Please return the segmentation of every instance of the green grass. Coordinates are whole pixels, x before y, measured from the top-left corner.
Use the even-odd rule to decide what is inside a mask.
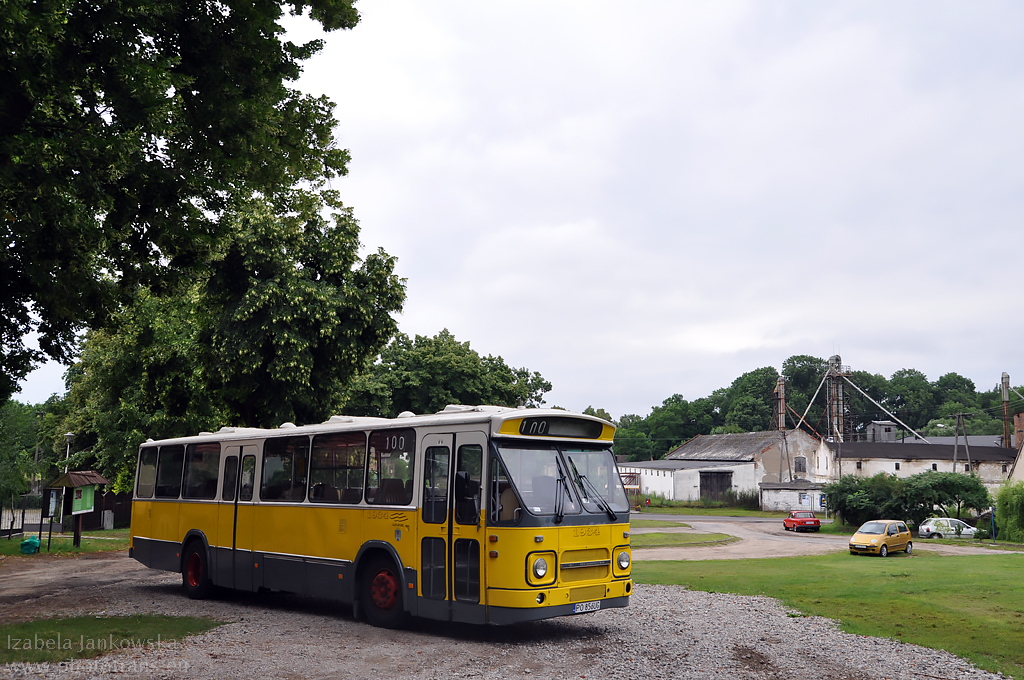
[[[680,506],[653,506],[649,508],[645,507],[638,513],[633,511],[630,516],[641,516],[648,513],[682,515],[732,516],[771,518],[782,518],[788,516],[788,512],[763,511],[729,507],[712,508]]]
[[[845,525],[837,520],[827,524],[822,523],[820,530],[821,533],[836,535],[847,535],[852,536],[859,527],[857,526]]]
[[[135,647],[154,648],[209,630],[222,624],[216,621],[201,618],[148,615],[127,617],[101,617],[89,616],[60,619],[46,619],[0,626],[0,664],[20,663],[61,662],[71,658],[83,659],[92,658],[111,651],[113,641],[114,650]]]
[[[118,551],[127,551],[130,541],[126,538],[118,538],[110,540],[91,539],[83,533],[82,544],[80,548],[73,548],[73,538],[69,536],[54,536],[51,541],[49,554],[47,550],[47,536],[44,532],[40,546],[40,552],[33,555],[23,555],[28,558],[38,555],[54,554],[65,555],[88,553]],[[11,541],[4,537],[0,539],[0,555],[11,556],[22,556],[20,549],[21,542],[26,536],[15,536]]]
[[[630,524],[631,528],[652,528],[675,527],[692,528],[690,524],[678,521],[656,520],[647,520],[631,519]]]
[[[1024,678],[1024,590],[1020,586],[1020,574],[1024,566],[1024,555],[1002,554],[962,556],[942,556],[932,553],[901,554],[884,559],[844,553],[790,558],[680,562],[635,562],[632,573],[636,582],[685,585],[696,590],[752,595],[763,594],[780,599],[785,605],[809,614],[838,619],[843,630],[850,633],[893,638],[935,649],[942,649],[969,659],[983,669]]]
[[[82,535],[86,537],[103,538],[122,538],[127,539],[130,535],[130,529],[128,527],[110,530],[84,531]]]
[[[735,540],[735,537],[722,533],[645,533],[641,534],[631,535],[630,540],[632,549],[645,548],[690,546],[711,543],[720,543]]]

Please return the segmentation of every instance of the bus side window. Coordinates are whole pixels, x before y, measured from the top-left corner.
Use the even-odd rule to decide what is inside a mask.
[[[222,500],[227,501],[234,501],[235,497],[235,489],[237,480],[238,464],[238,459],[237,455],[232,455],[225,458],[223,487],[222,494]]]
[[[183,464],[184,460],[184,445],[179,445],[161,447],[157,468],[156,485],[156,498],[179,498],[181,489]]]
[[[292,437],[278,437],[267,439],[264,444],[261,500],[267,500],[293,502],[302,502],[306,496],[307,469],[310,440],[306,435]]]
[[[458,523],[474,525],[479,524],[481,507],[480,503],[481,489],[481,481],[483,449],[479,444],[463,445],[458,447],[455,483],[455,518]]]
[[[201,444],[191,444],[186,447],[183,498],[212,500],[216,498],[217,487],[220,458],[220,443],[203,443]]]
[[[315,436],[313,440],[310,470],[309,495],[310,502],[342,504],[358,504],[362,497],[366,444],[366,435],[362,432],[342,432]]]
[[[243,457],[241,470],[239,496],[239,501],[251,501],[253,497],[255,472],[255,456],[247,455]]]
[[[424,453],[424,490],[422,516],[425,523],[443,523],[447,518],[448,480],[449,472],[450,452],[447,446],[428,447]]]
[[[369,443],[366,496],[368,504],[411,505],[413,495],[412,483],[414,472],[416,434],[414,429],[402,429],[371,432]]]
[[[521,507],[500,460],[492,457],[491,468],[491,478],[490,482],[491,490],[491,509],[490,514],[492,523],[514,523],[518,521]]]
[[[141,450],[138,475],[138,480],[137,497],[142,498],[152,498],[155,487],[158,447],[146,447]]]

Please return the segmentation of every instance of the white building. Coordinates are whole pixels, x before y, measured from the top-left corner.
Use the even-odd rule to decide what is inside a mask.
[[[1014,449],[991,446],[970,445],[970,457],[963,443],[956,447],[955,456],[953,444],[854,442],[850,443],[830,443],[826,445],[832,453],[835,476],[852,474],[861,477],[870,477],[882,472],[903,478],[926,471],[976,473],[991,493],[995,493],[1003,482],[1008,479],[1017,453]]]

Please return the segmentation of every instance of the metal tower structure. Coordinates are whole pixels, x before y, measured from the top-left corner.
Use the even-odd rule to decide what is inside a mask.
[[[848,398],[845,387],[851,373],[850,366],[843,366],[840,355],[834,355],[828,359],[826,378],[827,384],[827,394],[826,413],[828,420],[828,435],[831,441],[840,443],[852,441],[853,427]]]

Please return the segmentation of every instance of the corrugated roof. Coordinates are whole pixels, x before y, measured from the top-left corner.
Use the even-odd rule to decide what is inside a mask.
[[[844,460],[877,458],[895,460],[953,460],[953,445],[915,443],[882,442],[854,442],[841,444],[842,456]],[[1016,457],[1016,450],[990,446],[971,446],[970,450],[971,461],[991,461],[1012,462]],[[965,446],[961,444],[957,451],[957,460],[966,462],[968,457]],[[828,446],[834,453],[838,453],[839,443],[829,442]]]
[[[666,469],[671,470],[705,468],[718,467],[735,464],[733,461],[724,461],[718,462],[714,461],[692,460],[668,459],[619,463],[619,468],[652,469]]]
[[[678,460],[751,461],[755,456],[782,439],[782,431],[768,431],[766,432],[738,433],[714,435],[699,435],[666,454],[666,458]]]
[[[110,484],[110,482],[98,473],[90,470],[91,471],[78,471],[65,473],[48,485],[49,488],[70,487],[77,488],[92,484]]]

